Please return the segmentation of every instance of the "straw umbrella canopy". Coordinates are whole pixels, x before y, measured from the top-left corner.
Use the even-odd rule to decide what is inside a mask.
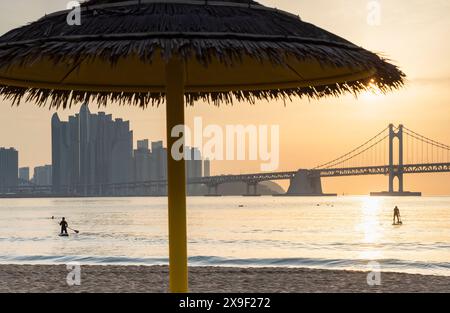
[[[90,0],[81,5],[81,25],[70,25],[66,22],[69,11],[55,12],[21,28],[15,29],[0,37],[0,95],[16,104],[27,100],[41,106],[65,108],[80,102],[97,102],[100,106],[112,102],[142,106],[166,104],[168,159],[169,236],[170,280],[171,292],[187,291],[186,198],[184,160],[176,161],[169,152],[177,138],[171,138],[171,128],[184,123],[184,107],[200,100],[215,104],[245,101],[253,103],[258,100],[291,99],[295,97],[319,98],[327,96],[336,96],[349,92],[355,94],[374,87],[384,92],[403,86],[404,74],[387,60],[342,38],[304,21],[296,15],[263,6],[254,1],[242,0],[209,1],[205,0],[120,0]]]

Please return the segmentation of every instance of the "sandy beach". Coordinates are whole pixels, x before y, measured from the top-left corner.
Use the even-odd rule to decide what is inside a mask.
[[[281,268],[236,268],[214,267],[191,267],[190,272],[190,280],[191,292],[208,293],[214,292],[223,293],[230,293],[273,292],[277,293],[364,292],[406,292],[410,293],[429,292],[450,292],[450,277],[416,275],[397,273],[381,273],[382,286],[370,287],[366,282],[367,273],[335,270],[324,270]],[[168,291],[168,267],[164,266],[81,266],[81,286],[67,286],[66,277],[69,272],[64,265],[0,265],[0,292],[34,293],[81,292],[96,293],[112,293],[116,292],[127,293],[164,293]]]

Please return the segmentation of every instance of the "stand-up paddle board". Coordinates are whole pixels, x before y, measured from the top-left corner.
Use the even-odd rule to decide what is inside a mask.
[[[60,237],[69,237],[69,234],[59,234]]]

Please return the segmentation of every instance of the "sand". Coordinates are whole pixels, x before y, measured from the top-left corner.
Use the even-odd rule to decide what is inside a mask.
[[[394,273],[381,273],[381,286],[372,287],[367,284],[367,273],[335,270],[292,269],[288,268],[237,268],[215,267],[192,267],[190,271],[190,292],[242,293],[259,292],[291,293],[346,292],[406,292],[410,293],[425,292],[450,292],[450,277],[436,276],[428,276]],[[42,292],[46,293],[63,292],[86,292],[91,293],[134,292],[141,293],[146,292],[163,293],[168,291],[168,268],[164,266],[81,266],[81,286],[68,286],[66,279],[69,272],[64,265],[0,265],[0,292],[30,292],[35,293]]]

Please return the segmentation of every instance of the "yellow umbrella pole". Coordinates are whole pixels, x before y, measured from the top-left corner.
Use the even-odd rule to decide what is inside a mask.
[[[169,229],[169,264],[170,280],[169,278],[170,291],[174,293],[181,293],[188,292],[188,274],[187,249],[186,187],[185,161],[183,157],[179,162],[173,159],[171,151],[173,145],[179,138],[172,138],[171,133],[172,128],[178,125],[184,125],[184,94],[185,74],[184,63],[179,57],[172,57],[166,66],[166,97],[167,145],[168,149],[167,154],[168,176],[168,207]]]

